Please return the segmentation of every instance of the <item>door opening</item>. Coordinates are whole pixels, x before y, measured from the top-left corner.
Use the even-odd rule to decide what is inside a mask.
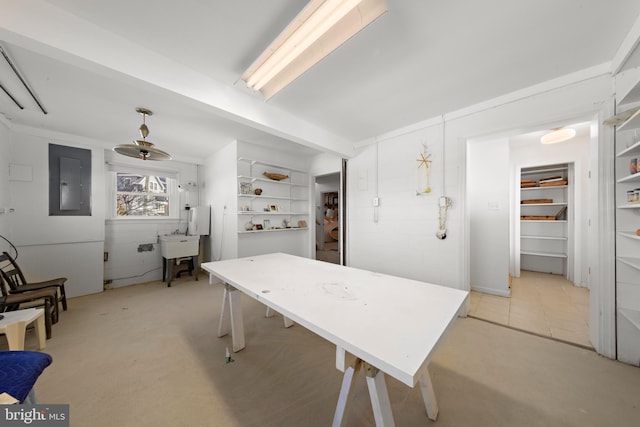
[[[316,237],[316,259],[337,264],[342,264],[341,244],[343,208],[340,193],[340,173],[334,173],[326,175],[317,176],[315,180],[315,215]]]
[[[589,205],[593,191],[588,177],[590,162],[590,146],[593,142],[589,122],[575,124],[578,134],[574,140],[551,146],[540,144],[540,138],[544,131],[512,136],[500,136],[467,141],[467,198],[470,245],[469,257],[470,267],[471,303],[469,315],[553,338],[591,347],[589,332],[589,278],[588,273],[589,247],[586,243],[589,232],[588,219]]]

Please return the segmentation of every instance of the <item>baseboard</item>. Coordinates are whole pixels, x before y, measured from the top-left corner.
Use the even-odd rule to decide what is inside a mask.
[[[474,286],[471,286],[471,290],[474,291],[490,294],[503,297],[510,297],[510,290],[499,290],[491,288]]]

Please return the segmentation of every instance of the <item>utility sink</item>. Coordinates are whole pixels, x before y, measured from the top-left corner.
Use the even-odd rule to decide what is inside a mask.
[[[199,255],[199,240],[200,236],[196,235],[187,235],[174,234],[170,235],[164,235],[159,237],[161,254],[164,258],[169,259],[195,256]]]

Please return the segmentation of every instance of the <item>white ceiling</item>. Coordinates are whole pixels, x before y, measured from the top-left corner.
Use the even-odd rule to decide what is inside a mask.
[[[33,126],[95,139],[107,147],[135,140],[141,119],[134,109],[142,105],[155,113],[147,122],[151,132],[148,139],[179,160],[197,161],[229,142],[236,139],[310,153],[325,151],[347,155],[353,151],[353,144],[393,130],[561,76],[611,62],[640,14],[640,3],[636,0],[562,0],[501,0],[469,1],[388,0],[388,12],[266,103],[244,87],[238,77],[304,6],[305,0],[184,1],[154,0],[15,0],[0,3],[0,41],[50,114],[42,114],[0,57],[0,83],[14,91],[26,108],[20,111],[0,90],[0,113],[17,125]]]

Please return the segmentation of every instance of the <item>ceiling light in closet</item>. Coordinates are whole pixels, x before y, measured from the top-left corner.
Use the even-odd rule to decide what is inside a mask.
[[[129,157],[138,158],[145,160],[171,160],[172,158],[167,152],[154,148],[154,144],[145,140],[149,133],[149,130],[146,124],[146,116],[153,115],[152,111],[145,108],[138,108],[135,110],[143,116],[143,122],[139,129],[142,140],[136,140],[131,144],[122,144],[113,148],[114,151],[118,153]]]
[[[386,0],[311,0],[297,16],[245,72],[242,76],[248,87],[261,92],[266,99],[270,98],[380,16],[387,10]]]
[[[541,144],[553,144],[563,142],[571,139],[576,136],[576,131],[572,128],[560,128],[558,129],[554,129],[553,131],[546,134],[541,137]]]

